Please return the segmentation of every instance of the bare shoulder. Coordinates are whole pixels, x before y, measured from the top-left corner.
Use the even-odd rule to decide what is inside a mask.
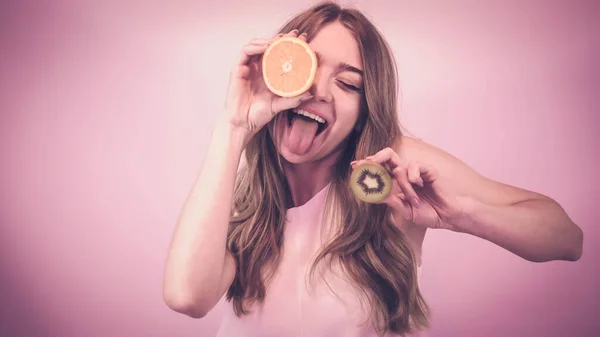
[[[452,178],[447,180],[450,184],[459,177],[467,178],[473,182],[484,178],[464,162],[458,158],[438,147],[422,140],[406,136],[400,136],[395,141],[392,147],[398,154],[401,160],[406,163],[410,163],[415,162],[435,169],[441,179]],[[459,186],[454,187],[459,189]]]
[[[400,136],[395,141],[392,148],[398,153],[399,157],[407,162],[416,162],[437,168],[445,163],[447,165],[452,163],[461,165],[464,165],[461,160],[448,153],[440,148],[433,145],[422,140],[406,136]],[[440,174],[444,173],[446,170],[442,169],[444,172],[440,172]]]
[[[392,147],[399,155],[403,159],[408,159],[406,155],[410,155],[414,151],[415,147],[421,146],[422,141],[408,136],[400,136],[395,139]]]
[[[438,147],[421,140],[405,136],[401,136],[394,143],[393,147],[403,161],[410,162],[417,162],[420,164],[429,166],[437,171],[440,181],[447,187],[449,191],[457,195],[468,196],[485,203],[500,205],[509,205],[531,199],[547,198],[538,193],[494,180],[484,176],[477,171],[462,160]]]

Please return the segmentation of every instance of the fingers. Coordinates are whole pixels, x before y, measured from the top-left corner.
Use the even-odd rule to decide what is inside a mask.
[[[433,182],[438,179],[438,174],[437,170],[432,167],[421,164],[420,163],[419,168],[420,176],[422,180],[423,181],[429,183]]]
[[[412,162],[405,166],[398,166],[393,170],[393,174],[406,198],[414,205],[418,207],[419,201],[420,200],[413,186],[413,185],[417,185],[423,188],[425,182],[433,182],[436,177],[436,173],[429,167],[416,162]]]
[[[392,174],[398,183],[406,199],[410,200],[414,207],[418,207],[419,203],[419,198],[416,192],[412,186],[409,180],[408,171],[407,167],[399,166],[393,169]]]
[[[423,187],[424,182],[422,178],[421,179],[420,165],[417,163],[413,162],[408,165],[407,173],[408,175],[408,181],[413,184],[420,185],[418,186]]]
[[[238,65],[246,65],[250,60],[252,56],[258,55],[264,53],[267,48],[268,48],[268,44],[257,45],[253,44],[248,44],[243,47],[242,50],[240,57],[238,61]]]
[[[408,163],[400,158],[396,151],[389,147],[383,149],[375,154],[364,159],[375,162],[385,166],[386,164],[393,171],[394,168],[401,166],[406,167],[408,176],[411,183],[422,186],[424,182],[432,182],[437,179],[437,171],[431,167],[415,162]]]
[[[421,164],[417,162],[408,162],[400,158],[396,151],[388,147],[371,156],[367,157],[363,160],[356,161],[351,163],[353,168],[365,162],[374,162],[386,167],[397,182],[402,194],[401,198],[409,201],[414,207],[418,207],[420,200],[414,186],[424,187],[425,183],[433,183],[437,178],[438,174],[436,170],[429,166]]]
[[[298,29],[294,29],[292,30],[286,34],[284,35],[289,36],[297,37],[299,32],[299,30]]]
[[[403,164],[396,151],[389,147],[383,149],[375,154],[364,159],[370,160],[379,164],[383,165],[388,164],[392,170],[396,167],[404,165]]]
[[[306,92],[302,94],[294,97],[274,97],[272,103],[272,111],[273,115],[275,115],[282,111],[300,106],[299,105],[303,102],[312,98],[313,96],[310,92]]]
[[[388,160],[376,163],[389,167],[387,169],[392,177],[397,182],[401,193],[397,196],[402,199],[407,200],[415,207],[419,207],[419,197],[412,185],[413,183],[422,187],[423,186],[421,178],[418,173],[416,179],[414,171],[420,172],[419,164],[405,165],[398,164],[389,169],[392,165],[383,165],[383,163],[388,163],[391,161],[399,162],[399,158],[397,159],[392,158]],[[368,156],[366,159],[357,161],[350,163],[353,169],[359,165],[368,162],[376,162]]]
[[[299,30],[295,29],[286,34],[279,34],[275,37],[271,39],[261,38],[254,38],[249,41],[249,43],[242,47],[242,51],[238,60],[237,64],[242,66],[247,65],[250,60],[253,56],[260,55],[264,53],[272,41],[284,35],[289,36],[297,36]],[[306,34],[302,34],[304,39],[306,38]]]
[[[254,38],[249,41],[250,46],[251,45],[262,45],[270,43],[272,40],[273,39],[259,38]]]

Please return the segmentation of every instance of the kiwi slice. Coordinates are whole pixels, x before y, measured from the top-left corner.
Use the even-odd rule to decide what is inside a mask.
[[[386,199],[392,191],[392,179],[384,167],[376,163],[364,163],[355,167],[351,175],[349,184],[352,191],[358,199],[370,203],[377,203]]]

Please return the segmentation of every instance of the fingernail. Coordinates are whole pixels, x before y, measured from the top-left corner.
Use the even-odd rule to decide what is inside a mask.
[[[306,37],[307,35],[306,31],[305,33],[304,31],[303,33],[298,36],[302,36]]]
[[[411,199],[414,205],[414,206],[418,208],[419,206],[419,201],[418,197],[414,197]]]
[[[409,180],[411,184],[416,185],[422,187],[423,187],[422,185],[422,181],[418,178],[414,178]]]
[[[373,157],[371,156],[369,156],[364,159],[366,160],[372,160]]]
[[[290,32],[293,33],[297,34],[299,31],[298,29],[294,29]]]
[[[309,95],[304,96],[299,100],[302,102],[310,99],[314,97],[313,96],[309,94]]]

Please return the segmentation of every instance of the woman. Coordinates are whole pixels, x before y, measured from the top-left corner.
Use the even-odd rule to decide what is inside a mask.
[[[276,97],[266,89],[258,68],[260,58],[271,39],[255,39],[243,48],[240,59],[231,74],[226,103],[222,118],[215,129],[204,166],[183,208],[171,243],[164,279],[164,300],[174,310],[199,319],[207,314],[224,295],[231,304],[231,310],[224,319],[219,336],[391,336],[415,334],[428,328],[429,309],[418,287],[422,241],[428,228],[444,229],[476,235],[531,261],[578,260],[582,253],[582,232],[555,201],[543,195],[487,179],[444,151],[401,134],[396,110],[397,82],[395,65],[388,46],[378,31],[360,12],[323,2],[298,15],[282,27],[281,33],[305,39],[319,56],[317,76],[309,92],[293,98]],[[367,204],[356,199],[347,186],[352,168],[367,160],[385,165],[394,179],[392,194],[380,204]],[[324,128],[297,116],[298,109],[311,112],[326,120]],[[238,173],[243,152],[246,160]]]

